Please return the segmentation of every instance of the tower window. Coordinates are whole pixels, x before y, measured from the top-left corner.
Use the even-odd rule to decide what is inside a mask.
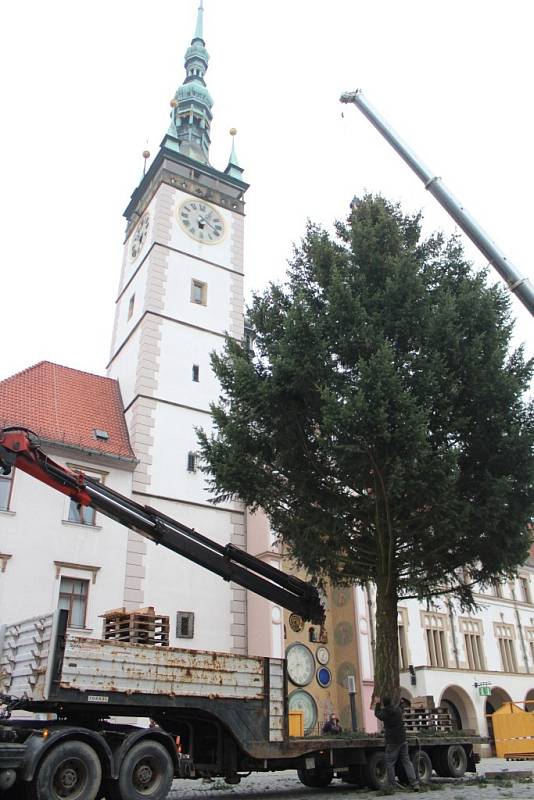
[[[190,472],[196,472],[197,466],[197,455],[194,451],[189,451],[187,457],[187,470]]]
[[[207,284],[203,282],[193,279],[191,286],[191,302],[200,305],[207,305]]]
[[[176,621],[176,634],[177,638],[193,638],[194,634],[194,612],[190,612],[178,611]]]
[[[193,364],[192,369],[192,378],[193,382],[199,382],[199,365]]]
[[[127,319],[129,320],[132,316],[134,308],[135,302],[135,293],[130,297],[128,307],[128,312]]]

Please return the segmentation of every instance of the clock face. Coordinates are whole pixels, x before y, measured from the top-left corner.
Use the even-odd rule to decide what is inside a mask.
[[[319,664],[324,665],[328,664],[329,658],[329,652],[327,648],[323,646],[318,648],[316,652],[316,657]]]
[[[216,208],[202,201],[196,200],[186,200],[177,210],[177,218],[180,225],[189,236],[197,241],[207,244],[216,244],[224,238],[225,232],[225,225],[223,217]]]
[[[304,730],[305,734],[316,732],[315,729],[318,717],[317,706],[314,699],[308,692],[299,689],[290,694],[288,700],[289,711],[301,711],[303,714]]]
[[[324,688],[327,688],[331,683],[332,678],[330,670],[326,667],[322,666],[317,671],[316,678],[319,685]]]
[[[145,213],[139,222],[133,235],[130,253],[132,260],[135,260],[139,254],[148,234],[150,218],[148,213]]]
[[[315,674],[315,661],[312,652],[304,645],[300,643],[295,643],[288,647],[286,655],[288,676],[292,683],[298,686],[304,686],[310,683]]]

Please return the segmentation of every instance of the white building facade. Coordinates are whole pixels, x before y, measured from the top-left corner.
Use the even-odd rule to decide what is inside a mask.
[[[79,508],[66,496],[15,468],[9,475],[0,475],[0,624],[47,613],[59,606],[69,609],[69,624],[85,635],[102,636],[102,613],[124,605],[129,583],[140,571],[134,548],[128,549],[128,533],[122,525],[88,508]],[[17,425],[32,429],[40,436],[42,448],[54,461],[73,470],[81,471],[121,494],[129,494],[136,461],[128,440],[119,389],[115,381],[46,362],[42,362],[0,383],[0,427]]]
[[[493,738],[489,716],[505,702],[515,702],[528,711],[534,711],[534,560],[530,557],[515,580],[493,586],[491,590],[475,595],[479,609],[473,613],[462,612],[456,603],[438,598],[429,608],[413,600],[399,603],[399,651],[401,666],[401,693],[406,699],[431,698],[436,706],[447,708],[456,727]],[[361,693],[369,701],[363,706],[368,708],[372,693],[374,604],[373,589],[369,593],[359,587],[356,591],[361,671]],[[376,729],[376,722],[370,709],[365,720],[368,731]],[[491,744],[484,749],[488,755],[492,748]]]

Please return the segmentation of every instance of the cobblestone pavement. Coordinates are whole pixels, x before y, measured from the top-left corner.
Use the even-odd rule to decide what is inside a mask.
[[[175,781],[167,800],[285,800],[291,798],[298,800],[346,800],[354,796],[359,800],[365,800],[381,796],[381,793],[367,789],[358,789],[335,779],[327,789],[309,789],[299,782],[296,771],[287,771],[263,774],[252,774],[236,786],[229,786],[219,779],[212,782],[192,781]],[[424,796],[436,800],[491,800],[515,798],[534,800],[534,762],[507,762],[503,759],[483,759],[478,766],[477,776],[467,775],[462,780],[434,779],[431,785],[420,793]],[[413,792],[400,790],[394,794],[400,800],[414,798]],[[482,778],[487,773],[499,772],[502,776],[497,779],[490,778],[486,781]]]

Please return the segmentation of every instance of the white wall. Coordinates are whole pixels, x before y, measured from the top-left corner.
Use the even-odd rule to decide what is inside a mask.
[[[209,262],[196,259],[188,255],[172,252],[168,256],[167,280],[165,298],[164,314],[189,324],[223,334],[230,328],[230,300],[231,272]],[[193,279],[207,284],[207,305],[191,303],[191,285]],[[212,255],[204,253],[204,257]]]
[[[50,611],[57,607],[61,575],[90,580],[86,629],[90,635],[100,636],[102,629],[101,613],[123,605],[125,560],[127,537],[127,529],[112,520],[97,514],[94,527],[68,522],[69,498],[17,469],[14,475],[13,489],[9,512],[0,512],[0,552],[11,555],[4,572],[0,574],[1,599],[0,622],[7,622]],[[131,473],[84,459],[82,455],[62,458],[50,453],[58,463],[74,463],[87,470],[96,469],[106,471],[105,484],[122,493],[130,494]],[[55,561],[78,565],[78,567],[59,566],[59,575]],[[99,567],[95,572],[84,567]]]
[[[120,387],[121,395],[124,407],[128,407],[135,397],[136,377],[136,367],[139,351],[141,333],[140,328],[136,330],[124,345],[119,357],[115,358],[109,371],[108,376],[113,378],[118,381]]]
[[[171,620],[171,644],[198,649],[230,651],[231,647],[230,627],[229,623],[231,596],[230,585],[218,576],[178,554],[149,543],[145,560],[146,570],[144,589],[146,602],[156,608],[158,614],[168,614]],[[224,546],[232,539],[232,515],[226,512],[156,499],[153,503],[160,511]],[[194,639],[175,639],[176,611],[195,612]]]
[[[210,403],[218,398],[220,391],[220,385],[211,368],[210,355],[212,351],[222,352],[223,338],[185,326],[178,326],[168,321],[164,321],[162,327],[161,355],[159,359],[158,396],[165,401],[180,398],[180,403],[198,409],[209,411]],[[192,381],[192,364],[199,365],[199,382]]]

